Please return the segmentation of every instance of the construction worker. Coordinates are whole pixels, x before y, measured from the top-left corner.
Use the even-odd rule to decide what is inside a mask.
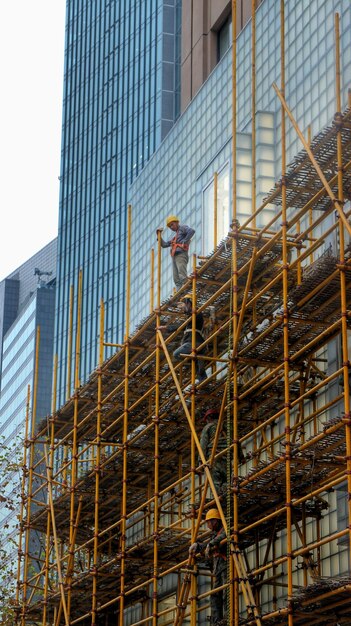
[[[203,420],[205,423],[200,436],[200,444],[206,460],[210,458],[212,451],[216,433],[219,415],[220,411],[215,408],[210,408],[204,413]],[[225,454],[219,458],[214,460],[211,470],[211,475],[218,495],[225,494],[227,485],[227,461]],[[228,447],[225,431],[222,426],[216,448],[216,454]]]
[[[192,317],[189,321],[185,327],[181,345],[174,351],[173,355],[176,360],[182,360],[182,355],[192,354]],[[196,347],[202,344],[205,339],[203,332],[204,320],[202,313],[196,313]],[[196,371],[196,377],[195,384],[198,384],[207,378],[205,367],[205,362],[201,359],[195,359]],[[192,295],[188,293],[181,298],[181,305],[185,314],[191,316],[192,310]]]
[[[193,229],[186,225],[180,225],[178,217],[172,215],[167,218],[166,223],[167,227],[175,234],[170,240],[166,241],[161,236],[160,240],[162,248],[171,247],[171,252],[173,271],[173,280],[178,291],[187,279],[187,266],[189,258],[188,253],[190,241],[195,233]],[[158,232],[162,232],[162,229],[157,229],[156,233],[158,236]]]
[[[218,509],[209,509],[205,518],[207,525],[211,532],[210,537],[204,542],[196,542],[191,545],[189,549],[189,555],[194,556],[198,553],[203,553],[207,561],[214,576],[214,588],[221,587],[227,583],[227,547],[226,543],[220,544],[226,538],[226,534],[221,519]],[[211,626],[222,624],[226,624],[226,600],[227,596],[226,589],[222,589],[215,593],[211,594],[210,598],[211,610]]]

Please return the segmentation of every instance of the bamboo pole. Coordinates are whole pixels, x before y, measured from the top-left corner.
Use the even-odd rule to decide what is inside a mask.
[[[101,441],[101,417],[102,381],[102,368],[104,357],[104,339],[105,313],[104,302],[101,298],[100,305],[100,322],[99,345],[98,385],[96,424],[96,461],[94,470],[95,474],[95,491],[94,514],[94,539],[93,560],[92,575],[93,579],[92,596],[92,605],[91,622],[92,626],[97,626],[97,612],[98,600],[97,596],[98,578],[99,541],[99,511],[100,489],[100,481]]]
[[[76,335],[75,358],[75,393],[80,385],[80,357],[81,335],[81,326],[82,304],[82,292],[83,288],[82,279],[83,277],[82,270],[80,270],[78,280],[78,290],[77,313],[77,324]]]
[[[154,259],[154,248],[152,248],[151,250],[151,254],[150,275],[150,313],[152,313],[154,309],[154,271],[155,273],[154,264],[155,266]]]
[[[238,310],[238,256],[237,245],[239,224],[237,220],[237,0],[232,0],[232,70],[231,74],[232,80],[232,219],[233,237],[231,245],[231,283],[233,303],[232,333],[233,338],[237,337],[239,311]],[[239,518],[238,509],[239,505],[238,496],[239,465],[238,444],[238,362],[233,350],[232,373],[233,395],[233,412],[232,416],[233,424],[233,475],[232,479],[233,489],[233,545],[235,551],[238,547],[238,540]],[[238,576],[233,566],[234,562],[230,558],[229,571],[230,580],[229,597],[229,621],[237,626],[239,622],[239,583]]]
[[[48,594],[49,584],[50,556],[50,550],[51,540],[50,536],[51,520],[51,515],[50,508],[48,508],[47,513],[46,541],[45,558],[45,569],[44,590],[43,613],[43,617],[42,626],[47,626],[47,616]],[[57,383],[58,361],[57,353],[54,358],[53,390],[52,397],[52,413],[54,414],[56,410],[57,394]],[[50,420],[50,428],[48,436],[50,432],[50,467],[53,467],[54,463],[54,437],[55,427],[54,420]]]
[[[339,213],[339,236],[340,256],[339,271],[340,273],[341,321],[342,360],[343,374],[344,416],[346,445],[346,471],[347,481],[348,503],[349,559],[351,555],[351,423],[350,400],[350,373],[351,369],[349,353],[348,339],[348,326],[347,319],[349,314],[347,304],[347,297],[345,251],[345,226]],[[341,207],[344,203],[343,182],[343,168],[341,126],[341,83],[340,60],[340,33],[339,14],[335,13],[335,55],[336,65],[335,69],[336,79],[336,100],[337,112],[335,116],[335,122],[338,128],[337,135],[338,186],[338,201]]]
[[[204,467],[205,472],[219,512],[224,531],[228,533],[226,518],[212,478],[210,470],[206,463],[204,455],[185,400],[171,360],[163,337],[160,329],[158,329],[159,336],[161,341],[162,347],[176,387],[182,406],[195,442],[198,454]],[[232,549],[231,552],[235,565],[236,570],[240,579],[241,588],[245,599],[245,603],[249,612],[253,612],[258,625],[261,624],[257,609],[254,600],[251,588],[239,550]]]
[[[62,604],[64,613],[65,625],[69,626],[70,622],[66,601],[64,590],[64,586],[63,581],[61,567],[61,558],[59,550],[54,509],[51,475],[52,468],[49,464],[49,462],[46,443],[44,447],[44,452],[46,467],[47,475],[48,493],[48,497],[51,514],[51,521],[53,534],[54,538],[54,542],[56,558],[56,562],[58,578],[58,582],[60,590]]]
[[[67,378],[66,389],[67,387],[66,396],[67,401],[70,397],[71,393],[71,382],[72,348],[73,326],[73,305],[74,289],[72,284],[70,287],[69,312],[69,324],[68,335],[67,358]]]
[[[30,385],[28,385],[27,390],[25,421],[25,426],[22,469],[21,492],[21,498],[19,522],[18,550],[17,573],[16,600],[16,606],[17,612],[16,619],[16,623],[18,623],[19,615],[21,581],[21,564],[23,556],[22,548],[24,524],[23,520],[24,516],[25,499],[26,493],[27,471],[28,471],[27,464],[27,449],[29,425],[30,399]],[[26,598],[26,589],[24,584],[23,587],[23,600],[22,607],[23,615],[25,606],[24,602]],[[27,583],[25,579],[23,583]]]
[[[68,551],[67,560],[67,567],[65,579],[65,583],[69,588],[72,582],[72,575],[74,568],[74,549],[72,552],[71,546]],[[82,496],[80,496],[79,499],[76,518],[74,526],[74,532],[72,540],[72,545],[75,546],[76,537],[79,525],[82,507]],[[56,618],[54,621],[55,626],[59,626],[61,618],[63,607],[63,602],[61,597],[59,606],[57,612]],[[63,561],[66,559],[62,558],[61,560]]]
[[[217,246],[218,238],[218,174],[216,171],[214,174],[214,248],[218,247]]]
[[[187,571],[181,588],[177,598],[177,607],[174,620],[174,626],[179,626],[182,624],[185,614],[191,582],[193,575],[197,576],[197,572],[195,568],[195,557],[191,554],[186,565]],[[202,489],[200,502],[197,514],[197,518],[195,526],[192,530],[191,542],[194,543],[197,539],[202,519],[209,482],[207,476],[206,476],[204,485]],[[222,401],[217,425],[216,432],[208,465],[211,470],[219,438],[223,423],[223,419],[226,396],[226,393],[223,393]],[[193,511],[192,520],[194,517],[194,513]]]
[[[34,454],[34,438],[36,417],[37,399],[38,376],[39,364],[40,336],[40,326],[38,326],[36,331],[35,354],[34,379],[33,392],[33,401],[30,432],[30,445],[29,462],[28,485],[27,507],[26,518],[25,548],[24,571],[23,600],[22,619],[21,626],[25,626],[25,618],[27,599],[28,575],[29,562],[30,558],[29,551],[30,534],[31,530],[31,518],[33,494],[33,476]]]
[[[119,626],[124,626],[125,590],[126,562],[126,541],[127,497],[127,482],[128,460],[128,421],[129,399],[129,346],[130,324],[130,293],[131,247],[131,205],[128,205],[127,218],[128,225],[127,228],[127,270],[126,283],[127,287],[126,292],[126,315],[125,338],[125,355],[124,378],[124,401],[123,424],[123,458],[122,481],[121,530],[121,547],[120,552],[121,556],[120,567],[120,585]]]
[[[191,360],[191,411],[190,415],[194,430],[195,428],[195,381],[196,371],[195,373],[197,348],[196,345],[196,308],[197,304],[196,283],[196,255],[193,253],[192,292],[192,326],[191,341],[192,349],[191,353],[193,358]],[[192,432],[190,437],[191,477],[191,506],[192,510],[191,521],[191,530],[192,544],[195,540],[195,499],[196,477],[195,472],[196,464],[196,447]],[[196,621],[197,615],[196,611],[197,601],[197,576],[191,576],[191,593],[190,616],[190,622],[191,626],[196,626]],[[217,238],[216,230],[217,228],[217,174],[215,174],[215,242]],[[197,568],[194,562],[193,568]]]
[[[70,551],[74,551],[73,539],[74,533],[75,511],[75,498],[78,467],[78,435],[79,389],[80,383],[79,379],[80,365],[81,320],[82,298],[82,271],[80,269],[78,279],[77,318],[75,348],[75,363],[74,386],[75,388],[73,402],[73,436],[71,457],[70,466],[70,526],[69,541]],[[69,586],[67,594],[67,613],[68,619],[70,619],[71,603],[71,586]]]
[[[256,227],[256,151],[256,0],[251,0],[251,79],[251,106],[252,128],[252,165],[251,188],[251,193],[252,213],[253,219],[252,223],[254,228]]]
[[[351,236],[351,227],[344,213],[342,204],[339,201],[333,192],[312,152],[299,128],[297,123],[288,107],[284,96],[275,83],[273,83],[273,87],[281,103],[305,149],[313,166],[319,177],[337,212],[339,217],[350,236]]]
[[[158,246],[157,251],[157,297],[156,320],[156,342],[155,365],[155,377],[156,381],[155,390],[155,406],[154,429],[154,494],[153,498],[154,512],[153,535],[153,582],[152,605],[152,620],[153,626],[157,626],[158,616],[158,552],[159,530],[159,448],[160,396],[160,373],[161,349],[157,329],[161,324],[160,312],[161,298],[161,232],[157,231]]]
[[[292,605],[293,595],[293,574],[292,551],[292,507],[291,484],[291,435],[290,412],[289,353],[289,315],[288,292],[289,279],[288,274],[289,268],[288,261],[287,238],[287,191],[286,168],[286,135],[285,112],[283,105],[281,108],[281,134],[282,156],[282,248],[283,256],[282,260],[283,266],[282,276],[283,306],[283,339],[284,361],[284,410],[285,432],[285,464],[286,478],[285,482],[287,550],[288,598],[287,596],[288,608],[288,625],[293,626],[293,609]],[[283,99],[285,96],[285,21],[284,0],[280,0],[280,7],[281,62],[281,92]]]

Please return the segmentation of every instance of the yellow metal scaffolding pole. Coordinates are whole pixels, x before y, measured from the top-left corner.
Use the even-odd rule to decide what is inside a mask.
[[[72,284],[70,287],[69,313],[69,325],[68,334],[67,357],[67,378],[66,389],[67,387],[66,396],[67,401],[71,397],[71,377],[72,355],[72,348],[73,326],[73,305],[74,289]]]
[[[158,329],[159,335],[164,353],[172,375],[188,424],[195,442],[198,454],[204,467],[205,473],[215,500],[217,508],[219,512],[223,527],[225,532],[228,533],[226,518],[212,478],[210,470],[207,464],[195,429],[182,391],[176,374],[165,342],[160,329]],[[242,592],[244,596],[246,606],[249,612],[253,612],[258,625],[261,625],[261,623],[255,603],[250,585],[240,551],[233,549],[231,553],[240,582]]]
[[[161,231],[157,231],[157,238],[158,242],[157,253],[157,295],[156,318],[156,339],[155,366],[155,378],[156,382],[155,389],[155,405],[154,428],[154,486],[153,509],[154,518],[153,529],[153,582],[152,605],[152,622],[153,626],[157,626],[158,620],[158,552],[159,530],[159,433],[160,411],[160,369],[161,347],[157,331],[157,329],[161,324],[160,314],[161,300]]]
[[[176,612],[173,624],[175,626],[180,626],[183,622],[185,614],[192,578],[194,574],[197,575],[197,571],[195,568],[195,559],[193,555],[190,555],[186,567],[187,569],[182,586],[178,595]],[[226,382],[224,391],[214,440],[208,465],[211,470],[216,453],[216,450],[220,434],[223,424],[223,419],[226,397],[227,382]],[[205,505],[207,492],[209,483],[207,475],[201,492],[201,499],[197,513],[197,518],[194,530],[192,530],[191,543],[194,543],[197,539],[202,519],[203,510]],[[195,512],[194,510],[192,517],[193,520]]]
[[[285,449],[284,455],[285,459],[286,517],[287,549],[288,599],[288,625],[293,626],[292,602],[293,588],[292,559],[292,508],[291,485],[291,440],[290,417],[289,350],[289,311],[288,296],[289,274],[287,239],[287,191],[286,168],[286,135],[285,112],[283,105],[281,108],[281,135],[282,157],[282,250],[283,256],[282,260],[283,324],[284,393]],[[285,97],[285,21],[284,0],[280,0],[280,7],[281,60],[281,94]]]
[[[21,566],[23,554],[22,549],[24,508],[26,490],[27,470],[27,448],[29,425],[30,399],[30,385],[28,385],[27,390],[26,408],[25,417],[25,430],[24,437],[23,458],[22,469],[21,492],[21,497],[19,526],[18,549],[17,575],[16,598],[16,605],[17,616],[16,623],[18,623],[18,616],[20,598],[21,580]],[[23,594],[25,594],[25,587],[23,590]]]
[[[46,541],[45,562],[44,594],[43,609],[43,617],[42,626],[47,626],[47,617],[48,595],[49,583],[50,561],[51,540],[50,536],[51,520],[51,512],[49,506],[47,513]],[[57,394],[57,382],[58,360],[58,356],[55,354],[54,361],[53,383],[52,404],[52,413],[54,414],[56,410]],[[53,467],[54,463],[54,437],[55,427],[54,420],[51,419],[48,425],[48,437],[50,434],[50,452],[49,456],[50,460],[50,467]]]
[[[239,312],[238,303],[238,257],[237,244],[238,232],[237,209],[237,86],[237,0],[232,0],[232,222],[233,236],[231,244],[231,269],[232,275],[231,280],[232,302],[232,334],[233,338],[237,337]],[[233,501],[233,549],[238,551],[239,512],[238,514],[239,503],[238,482],[239,478],[238,431],[238,365],[237,356],[233,351],[232,358],[233,412],[233,466],[232,473]],[[239,579],[232,559],[230,559],[229,570],[230,574],[229,599],[229,614],[230,624],[239,625]],[[230,394],[230,386],[227,393]],[[227,380],[230,381],[230,375]]]
[[[104,357],[104,335],[105,315],[104,302],[101,298],[100,307],[100,322],[99,345],[98,387],[96,423],[96,438],[94,446],[96,453],[96,458],[94,471],[95,473],[95,491],[94,514],[94,540],[93,559],[92,574],[93,578],[91,622],[92,626],[97,626],[97,613],[98,601],[97,597],[98,577],[99,541],[99,510],[100,488],[100,481],[101,439],[101,419],[102,397],[102,368]]]
[[[340,213],[339,216],[339,235],[340,257],[339,269],[340,275],[341,313],[341,330],[342,352],[343,382],[344,404],[344,415],[346,446],[346,471],[347,481],[348,503],[349,559],[351,555],[351,423],[350,400],[350,374],[351,368],[349,354],[348,320],[349,312],[347,306],[346,267],[345,258],[345,229]],[[335,52],[336,66],[336,97],[337,111],[335,117],[335,122],[337,125],[337,149],[338,171],[338,201],[341,207],[344,205],[343,182],[343,169],[341,127],[341,83],[340,60],[340,36],[339,13],[335,14],[335,36],[336,48]]]
[[[214,174],[214,248],[218,247],[217,246],[218,240],[218,174],[216,171]]]
[[[191,339],[192,349],[191,353],[192,357],[191,362],[191,421],[195,430],[195,387],[197,343],[196,340],[196,308],[197,304],[196,283],[196,254],[193,255],[192,276],[192,330]],[[191,458],[190,462],[191,480],[191,528],[192,542],[195,541],[195,515],[196,479],[196,447],[194,439],[191,432],[190,445],[190,452]],[[191,576],[191,594],[190,617],[190,626],[196,626],[196,622],[197,614],[196,610],[197,580],[197,576]],[[215,191],[217,196],[217,177],[215,174],[215,182],[216,180]],[[195,562],[193,567],[196,568]],[[215,209],[217,211],[216,202]]]
[[[25,550],[23,595],[22,612],[22,626],[25,626],[25,617],[27,606],[28,577],[29,561],[30,557],[29,552],[29,547],[31,527],[31,514],[33,494],[33,477],[34,455],[34,437],[36,417],[37,395],[38,380],[39,360],[40,338],[40,328],[38,325],[36,334],[35,353],[34,387],[33,392],[33,398],[32,415],[30,431],[30,447],[29,462],[28,485],[28,491],[26,517]]]
[[[303,135],[299,128],[297,123],[288,107],[284,96],[275,83],[273,83],[273,87],[284,108],[284,109],[290,120],[306,151],[312,164],[318,175],[338,214],[340,219],[351,237],[351,226],[347,220],[343,210],[343,207],[333,192],[329,184]]]
[[[79,378],[80,364],[81,323],[82,295],[82,271],[80,269],[78,279],[77,319],[76,331],[75,354],[75,369],[74,386],[75,388],[73,402],[74,413],[73,414],[73,436],[71,457],[70,486],[70,528],[69,541],[70,551],[74,553],[73,536],[74,538],[75,508],[75,500],[78,465],[78,428],[79,398],[79,390],[80,382]],[[70,619],[71,601],[71,586],[69,586],[67,594],[67,613],[68,619]]]
[[[252,166],[251,189],[252,199],[251,197],[253,221],[252,223],[254,228],[256,227],[256,0],[251,0],[251,68],[251,105],[252,127]]]
[[[150,313],[152,313],[154,309],[154,248],[152,248],[151,251],[150,275]]]
[[[56,525],[54,509],[53,495],[52,488],[52,468],[49,464],[49,462],[46,443],[44,446],[44,452],[46,467],[47,476],[48,494],[49,503],[51,515],[51,521],[53,533],[55,550],[57,572],[62,604],[64,613],[65,626],[69,626],[70,622],[68,612],[64,590],[64,586],[63,581],[61,567],[61,557],[59,549],[58,539]]]
[[[126,560],[126,533],[127,511],[127,477],[128,455],[128,421],[129,399],[129,346],[130,324],[130,291],[131,257],[131,205],[128,205],[127,218],[128,222],[127,231],[127,249],[126,308],[125,345],[124,385],[124,400],[123,423],[123,451],[122,488],[121,525],[121,540],[120,581],[119,626],[124,626],[125,590]]]

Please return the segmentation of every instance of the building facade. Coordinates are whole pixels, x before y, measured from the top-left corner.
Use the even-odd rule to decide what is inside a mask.
[[[150,248],[156,245],[155,226],[165,227],[165,217],[170,214],[178,215],[182,223],[188,224],[196,230],[190,249],[190,253],[208,254],[213,246],[213,194],[214,174],[218,173],[218,212],[224,216],[218,224],[217,242],[227,234],[230,220],[228,210],[231,195],[232,173],[231,139],[232,133],[231,94],[231,50],[228,50],[204,83],[153,157],[131,186],[129,196],[133,209],[131,282],[132,286],[131,311],[132,328],[149,311],[150,293]],[[342,105],[347,106],[349,84],[346,79],[351,73],[350,32],[351,8],[344,0],[286,3],[286,99],[303,133],[307,136],[309,130],[313,135],[332,121],[336,108],[335,91],[329,86],[334,85],[335,66],[334,41],[334,13],[340,12],[341,34],[340,40],[342,64]],[[281,174],[280,104],[272,86],[273,81],[280,85],[280,40],[279,3],[266,0],[256,10],[256,207],[262,201]],[[251,20],[237,36],[237,185],[238,219],[242,224],[252,212],[251,170],[252,166],[251,57]],[[162,250],[162,298],[172,292],[171,264],[167,250]],[[302,147],[293,126],[287,125],[287,162],[291,161]],[[268,221],[275,209],[272,205],[266,209],[264,219]],[[140,273],[140,265],[144,261],[144,270]]]
[[[17,551],[12,541],[17,533],[22,478],[20,467],[23,457],[26,415],[28,414],[28,436],[30,437],[32,426],[52,411],[53,346],[54,332],[56,257],[56,238],[8,276],[0,284],[1,340],[0,438],[3,455],[1,470],[0,490],[2,495],[0,506],[1,548],[6,535],[9,549],[15,553],[14,564],[17,560]],[[37,384],[34,382],[37,363]],[[33,534],[29,541],[36,541]]]
[[[101,297],[106,303],[108,341],[114,342],[123,340],[124,316],[127,188],[168,133],[179,113],[180,101],[180,1],[167,0],[108,2],[76,2],[68,0],[67,4],[63,112],[62,149],[58,250],[56,349],[59,360],[58,390],[61,401],[65,399],[67,368],[67,338],[69,326],[70,287],[74,287],[73,333],[76,333],[78,277],[82,270],[82,323],[80,376],[83,381],[97,365],[98,310]]]
[[[182,113],[191,101],[217,64],[230,46],[232,26],[232,0],[182,0],[181,59],[181,107]],[[240,33],[250,18],[252,9],[252,3],[245,0],[238,0],[237,7],[236,33]],[[263,0],[256,0],[256,8]]]

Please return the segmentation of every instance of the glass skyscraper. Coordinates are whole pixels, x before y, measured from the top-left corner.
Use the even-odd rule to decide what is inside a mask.
[[[0,444],[1,450],[0,473],[0,492],[2,496],[0,503],[0,526],[2,542],[1,547],[6,549],[11,556],[7,565],[2,572],[2,585],[7,575],[11,578],[11,568],[17,561],[17,549],[14,543],[15,536],[17,539],[22,475],[20,467],[23,457],[23,449],[28,398],[28,437],[31,435],[31,423],[35,425],[52,411],[53,346],[54,334],[56,251],[56,238],[13,272],[0,283]],[[38,357],[38,378],[35,386],[36,353]],[[30,533],[30,541],[33,548],[35,543],[35,533]]]
[[[73,337],[77,329],[78,272],[82,271],[82,318],[80,380],[84,381],[97,364],[98,318],[101,297],[106,303],[106,339],[112,343],[123,340],[125,300],[126,215],[128,187],[167,134],[179,113],[180,26],[180,0],[100,0],[67,0],[60,198],[58,252],[56,346],[59,362],[58,382],[59,400],[64,401],[66,392],[68,356],[67,338],[70,325],[70,291],[73,284]]]

